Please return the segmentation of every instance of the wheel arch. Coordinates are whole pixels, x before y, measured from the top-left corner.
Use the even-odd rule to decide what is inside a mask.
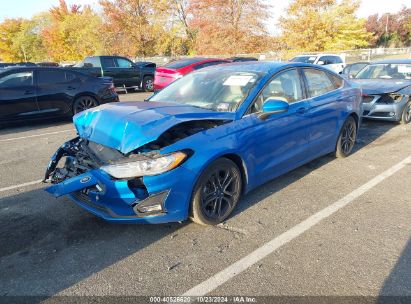
[[[74,104],[77,99],[81,97],[90,97],[94,98],[97,102],[98,103],[97,106],[101,104],[100,98],[94,93],[86,91],[87,92],[82,92],[75,95],[72,100],[71,105],[71,110],[73,115],[74,113]]]

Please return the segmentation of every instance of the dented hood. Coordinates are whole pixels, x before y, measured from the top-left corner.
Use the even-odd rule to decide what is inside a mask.
[[[205,120],[209,119],[218,120],[234,120],[234,113],[221,112],[217,112],[187,105],[171,103],[149,102],[119,102],[100,106],[80,113],[73,117],[73,121],[80,137],[118,150],[126,154],[146,144],[155,140],[164,132],[175,125],[184,122],[194,120]]]
[[[352,79],[351,82],[355,83],[361,87],[364,94],[374,95],[392,93],[400,90],[406,87],[411,85],[411,80],[393,79]]]

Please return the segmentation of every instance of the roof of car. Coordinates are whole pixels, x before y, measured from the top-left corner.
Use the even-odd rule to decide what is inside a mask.
[[[314,56],[312,57],[316,56],[314,57],[321,56],[334,56],[341,57],[340,55],[336,54],[318,53],[320,54],[303,54],[295,56],[296,57]]]
[[[411,59],[388,59],[384,60],[372,62],[374,64],[411,64]]]
[[[313,68],[313,65],[309,64],[294,62],[289,62],[261,61],[247,61],[243,62],[239,62],[227,63],[226,64],[209,67],[206,69],[215,68],[223,68],[242,71],[257,72],[264,72],[276,70],[280,68],[287,67],[308,67]]]

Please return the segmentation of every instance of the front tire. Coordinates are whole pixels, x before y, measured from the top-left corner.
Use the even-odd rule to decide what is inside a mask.
[[[145,76],[143,79],[142,88],[144,92],[152,92],[154,89],[154,78],[151,76]]]
[[[337,141],[335,153],[335,156],[339,158],[344,158],[350,155],[352,151],[356,141],[357,135],[357,124],[355,120],[352,116],[349,116],[342,127]]]
[[[80,96],[74,101],[73,106],[73,113],[74,115],[79,113],[85,110],[98,106],[98,103],[96,99],[90,96]]]
[[[407,124],[411,122],[411,100],[409,100],[405,106],[403,110],[402,116],[401,117],[401,121],[399,121],[403,124]]]
[[[239,169],[235,163],[228,159],[224,158],[220,158],[210,165],[201,175],[194,188],[191,206],[191,219],[195,222],[202,225],[216,225],[224,221],[232,212],[235,208],[240,198],[242,186],[241,174]]]

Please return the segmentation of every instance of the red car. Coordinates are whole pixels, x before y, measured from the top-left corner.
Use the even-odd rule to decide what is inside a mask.
[[[162,89],[168,85],[175,80],[193,71],[209,66],[232,62],[230,60],[213,58],[207,58],[193,57],[195,58],[190,58],[178,60],[169,63],[164,66],[157,68],[155,72],[154,87],[154,91],[158,91]]]

